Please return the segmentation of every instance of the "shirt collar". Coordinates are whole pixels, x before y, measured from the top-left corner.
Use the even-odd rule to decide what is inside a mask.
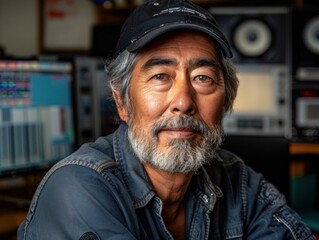
[[[203,205],[207,207],[209,211],[212,211],[216,202],[217,198],[224,196],[222,191],[217,185],[212,182],[204,166],[193,176],[196,177],[196,185],[194,191],[194,192],[197,197],[202,203]]]

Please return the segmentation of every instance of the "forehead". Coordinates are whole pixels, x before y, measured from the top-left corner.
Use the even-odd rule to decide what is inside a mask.
[[[163,54],[167,56],[178,52],[182,55],[189,54],[195,57],[206,57],[213,58],[219,60],[221,55],[219,50],[217,46],[213,40],[205,34],[195,31],[180,30],[165,34],[160,37],[156,39],[151,43],[142,49],[139,53],[139,59],[152,56],[157,55]]]

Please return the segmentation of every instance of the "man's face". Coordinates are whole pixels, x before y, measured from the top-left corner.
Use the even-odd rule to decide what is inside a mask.
[[[196,170],[207,161],[208,155],[214,152],[220,143],[222,134],[221,125],[225,95],[224,79],[216,47],[205,35],[194,32],[187,32],[179,34],[165,36],[140,52],[132,75],[130,90],[130,115],[126,108],[118,108],[121,119],[129,124],[129,135],[133,148],[143,164],[149,164],[159,169],[171,172],[187,172]]]

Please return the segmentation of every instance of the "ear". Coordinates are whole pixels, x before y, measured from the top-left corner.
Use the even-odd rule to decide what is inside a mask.
[[[124,101],[123,101],[122,97],[120,97],[117,93],[113,92],[112,93],[113,97],[115,101],[117,110],[119,115],[120,119],[125,122],[128,123],[128,111],[124,105]]]

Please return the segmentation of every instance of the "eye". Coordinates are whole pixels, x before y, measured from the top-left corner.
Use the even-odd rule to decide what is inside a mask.
[[[213,82],[213,79],[210,77],[203,75],[198,75],[200,76],[196,76],[194,79],[195,81],[207,83],[208,82]]]
[[[200,75],[195,75],[192,79],[193,85],[197,92],[205,94],[209,94],[213,92],[221,87],[223,87],[223,79],[219,77],[214,74],[198,74]]]
[[[198,84],[203,84],[207,85],[218,84],[218,80],[212,77],[210,77],[206,75],[197,75],[199,76],[195,76],[193,81]]]
[[[151,79],[163,81],[168,81],[170,78],[168,74],[157,74],[155,75],[151,78]]]
[[[164,91],[168,90],[171,86],[173,81],[171,80],[173,79],[171,75],[166,73],[159,73],[154,75],[149,75],[151,76],[148,81],[148,86],[151,87],[152,87],[158,91]]]

